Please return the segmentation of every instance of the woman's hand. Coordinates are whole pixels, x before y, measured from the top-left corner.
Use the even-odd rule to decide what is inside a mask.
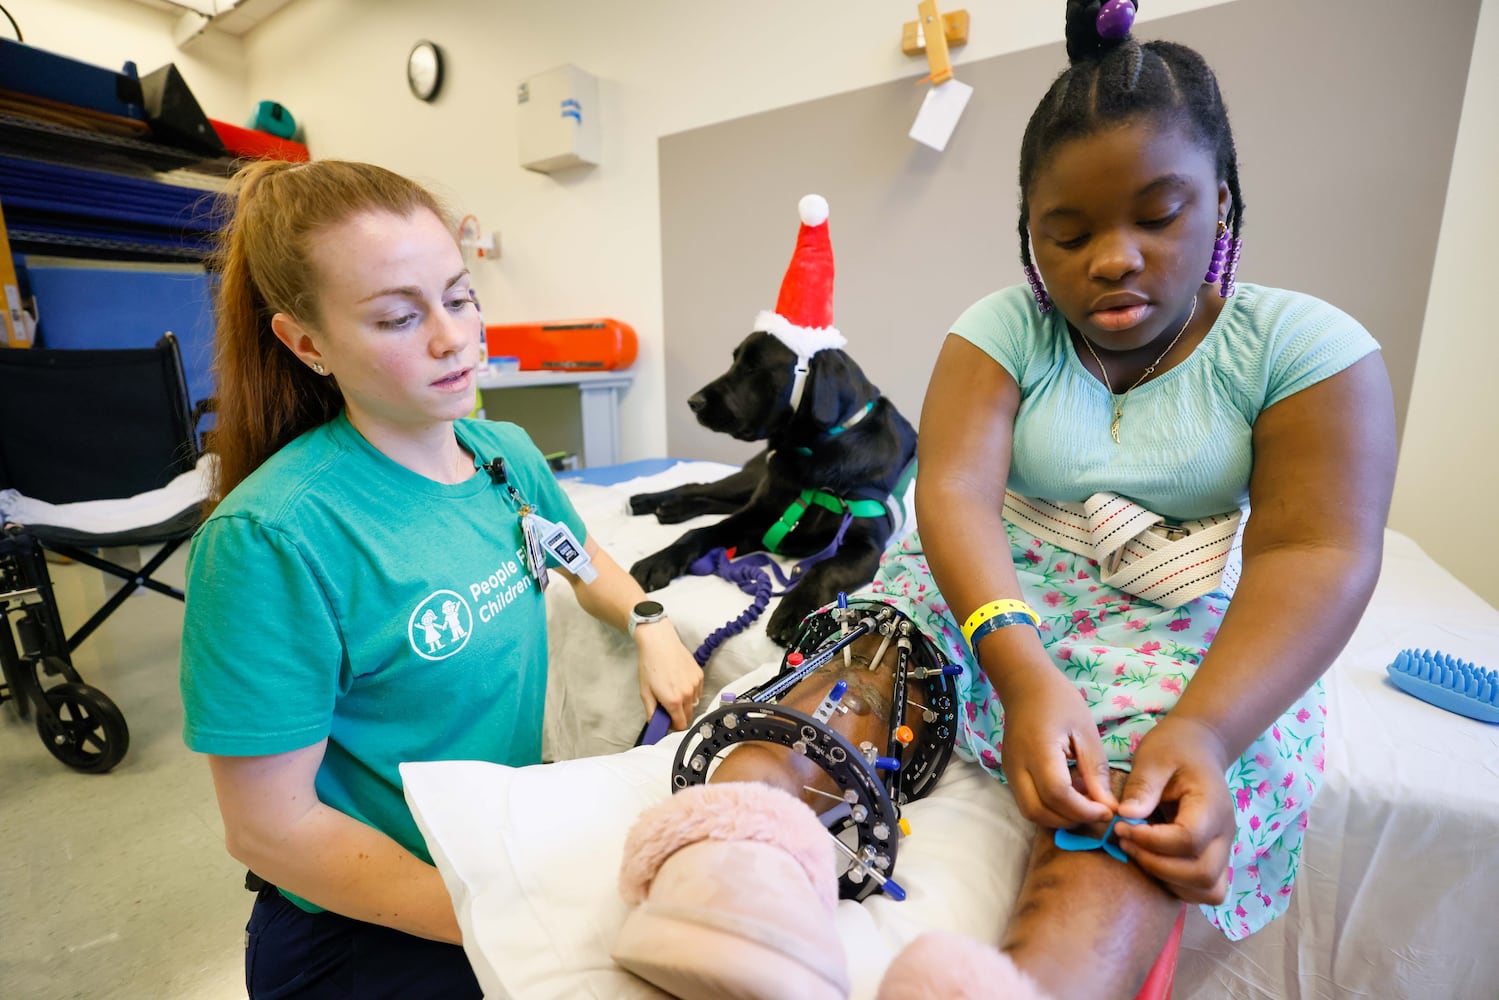
[[[634,636],[637,648],[640,695],[648,718],[653,715],[658,704],[671,716],[671,730],[684,730],[701,695],[704,672],[680,640],[669,620],[636,626]]]
[[[1001,764],[1022,815],[1036,823],[1051,828],[1069,828],[1093,821],[1108,821],[1118,806],[1110,788],[1109,763],[1086,701],[1064,676],[1048,663],[1023,678],[1014,678],[1001,694],[1005,712],[1005,730]]]
[[[1114,826],[1123,850],[1140,868],[1163,883],[1169,891],[1189,903],[1221,904],[1227,896],[1229,855],[1236,828],[1233,802],[1225,778],[1228,763],[1223,743],[1210,727],[1194,719],[1168,715],[1142,739],[1135,752],[1132,770],[1124,786],[1119,815],[1139,820],[1159,811],[1166,820],[1137,826],[1124,824]]]

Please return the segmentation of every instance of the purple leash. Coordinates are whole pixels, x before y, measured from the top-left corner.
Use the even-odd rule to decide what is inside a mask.
[[[799,583],[808,569],[834,555],[853,519],[852,513],[846,512],[834,537],[823,550],[798,562],[787,575],[767,553],[754,553],[735,559],[723,547],[715,548],[689,565],[689,572],[697,576],[716,575],[734,584],[754,599],[744,611],[708,636],[694,653],[694,660],[703,668],[715,650],[731,637],[744,631],[763,613],[771,597],[785,595]],[[637,740],[636,746],[655,744],[670,731],[670,715],[658,706]],[[772,572],[782,589],[775,592],[770,577]]]

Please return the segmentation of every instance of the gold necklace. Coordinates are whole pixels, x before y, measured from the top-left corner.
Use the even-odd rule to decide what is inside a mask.
[[[1120,443],[1119,429],[1124,403],[1130,393],[1151,375],[1175,346],[1185,332],[1195,315],[1197,299],[1194,295],[1188,318],[1162,354],[1151,365],[1147,366],[1137,380],[1121,395],[1115,396],[1107,371],[1088,338],[1080,330],[1078,333],[1098,367],[1114,404],[1114,409],[1110,432],[1115,443]]]

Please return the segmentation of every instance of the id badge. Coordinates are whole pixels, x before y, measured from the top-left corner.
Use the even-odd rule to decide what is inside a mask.
[[[551,522],[532,512],[531,519],[536,523],[541,546],[569,571],[587,585],[597,578],[598,572],[592,565],[592,560],[569,527],[565,523]]]
[[[535,508],[526,505],[521,508],[519,515],[524,542],[524,549],[527,568],[536,581],[540,590],[544,592],[549,582],[549,573],[545,558],[545,550],[542,543],[543,524],[549,524],[535,514]]]

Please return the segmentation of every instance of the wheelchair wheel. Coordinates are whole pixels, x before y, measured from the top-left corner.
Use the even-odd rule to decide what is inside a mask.
[[[84,773],[104,773],[113,768],[125,755],[129,744],[129,731],[123,715],[115,704],[101,691],[83,683],[63,683],[44,690],[44,696],[53,713],[38,713],[37,724],[38,733],[49,751],[65,765]]]

